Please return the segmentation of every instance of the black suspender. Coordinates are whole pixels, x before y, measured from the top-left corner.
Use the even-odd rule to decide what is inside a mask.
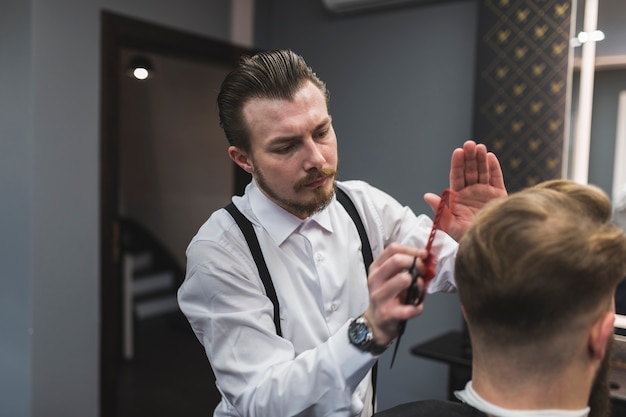
[[[240,228],[246,240],[258,269],[261,278],[267,294],[274,306],[274,321],[277,334],[282,337],[282,332],[280,323],[279,304],[273,283],[262,253],[256,234],[254,231],[252,223],[237,209],[235,205],[231,202],[225,208],[232,216]]]
[[[236,222],[243,233],[257,267],[268,297],[272,302],[274,306],[274,321],[277,334],[282,337],[279,313],[279,304],[269,271],[266,264],[255,232],[251,222],[239,211],[235,205],[231,202],[224,208],[229,212]],[[366,278],[370,266],[373,260],[372,250],[362,221],[353,202],[341,188],[337,187],[336,192],[337,199],[344,207],[354,222],[359,234],[361,241],[361,248],[366,274]]]
[[[369,240],[366,233],[362,220],[358,213],[356,208],[353,202],[343,190],[336,186],[336,195],[337,199],[343,206],[351,217],[357,228],[361,241],[362,246],[361,247],[362,254],[364,261],[366,276],[367,279],[369,268],[373,260],[373,256]]]
[[[274,321],[277,334],[282,337],[282,332],[280,323],[279,304],[274,286],[266,264],[255,232],[251,222],[239,211],[235,205],[231,202],[225,208],[231,215],[236,222],[243,233],[257,267],[267,295],[273,303],[274,311]],[[373,256],[370,244],[361,217],[360,217],[354,204],[347,194],[340,188],[336,186],[336,195],[337,199],[343,206],[354,222],[359,234],[361,241],[361,247],[366,273],[366,279],[371,264],[373,260]],[[372,370],[373,390],[373,396],[375,401],[376,384],[377,378],[377,366],[375,365]]]
[[[373,260],[373,256],[369,240],[366,233],[361,217],[359,215],[353,202],[345,192],[337,186],[336,189],[336,195],[337,199],[344,207],[352,219],[356,226],[361,240],[361,250],[365,266],[366,278],[367,280],[369,268]],[[376,362],[372,369],[372,384],[373,390],[372,405],[374,412],[376,409],[376,398],[377,372],[378,362]]]

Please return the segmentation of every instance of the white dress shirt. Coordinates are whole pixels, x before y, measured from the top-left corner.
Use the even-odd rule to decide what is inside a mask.
[[[348,323],[367,309],[369,298],[360,239],[355,225],[341,204],[334,199],[326,209],[304,220],[295,217],[267,198],[252,181],[246,188],[244,197],[233,197],[233,202],[253,224],[279,300],[282,337],[277,336],[273,318],[273,305],[266,295],[258,271],[242,233],[228,212],[222,209],[214,212],[192,240],[187,250],[187,275],[178,293],[179,305],[205,349],[215,375],[222,399],[215,411],[215,416],[275,417],[298,416],[368,416],[372,414],[370,371],[377,358],[350,345],[347,334]],[[361,181],[337,182],[350,196],[363,220],[375,259],[392,241],[424,248],[433,222],[425,215],[418,216],[385,193]],[[437,273],[429,288],[429,292],[454,290],[453,265],[458,244],[446,234],[438,233],[441,237]]]

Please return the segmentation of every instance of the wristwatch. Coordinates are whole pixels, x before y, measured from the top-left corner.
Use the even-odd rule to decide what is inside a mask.
[[[382,354],[386,350],[389,345],[384,346],[376,344],[373,339],[373,333],[366,319],[361,315],[350,323],[348,330],[349,342],[361,350],[376,355]]]

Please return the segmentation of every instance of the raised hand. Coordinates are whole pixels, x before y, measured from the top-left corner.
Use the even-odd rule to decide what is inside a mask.
[[[450,181],[450,187],[456,194],[456,202],[450,215],[451,221],[448,234],[458,241],[472,223],[477,212],[486,204],[494,199],[508,196],[500,164],[495,154],[488,152],[485,145],[469,140],[464,143],[462,148],[455,149],[451,158]],[[436,194],[428,193],[424,195],[424,199],[435,212],[441,198]]]

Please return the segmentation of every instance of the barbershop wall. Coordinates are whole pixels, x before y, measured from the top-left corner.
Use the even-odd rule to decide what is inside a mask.
[[[223,40],[229,37],[230,1],[161,0],[157,2],[149,0],[3,0],[0,4],[0,181],[2,200],[0,207],[0,266],[0,416],[95,417],[99,415],[99,187],[100,13],[103,9]]]
[[[338,139],[341,179],[364,179],[386,191],[418,212],[432,214],[422,197],[425,192],[439,192],[447,186],[450,158],[453,149],[471,137],[472,126],[475,38],[478,3],[472,0],[444,1],[433,4],[405,7],[351,15],[333,15],[326,11],[319,0],[275,0],[256,3],[268,6],[257,9],[256,42],[259,48],[290,48],[303,55],[328,87],[331,93],[330,110]],[[408,325],[393,369],[389,369],[391,351],[384,353],[379,368],[379,410],[398,403],[420,398],[446,398],[447,368],[444,364],[412,356],[409,351],[411,346],[462,325],[461,315],[456,295],[438,294],[427,299],[425,313]]]

